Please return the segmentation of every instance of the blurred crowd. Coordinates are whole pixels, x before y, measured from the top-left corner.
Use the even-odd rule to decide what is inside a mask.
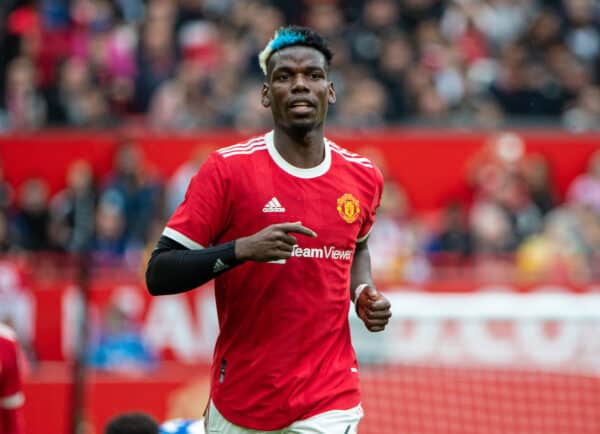
[[[289,1],[235,0],[4,0],[0,5],[0,131],[28,130],[51,126],[102,128],[134,123],[150,128],[179,129],[226,127],[253,130],[269,127],[269,113],[260,106],[259,91],[262,78],[256,57],[278,27],[287,24],[309,25],[327,37],[335,53],[331,74],[341,102],[331,111],[330,123],[337,126],[368,127],[399,123],[496,128],[513,121],[562,123],[567,128],[578,131],[598,128],[600,121],[600,3],[594,0],[309,0]]]
[[[443,209],[424,214],[410,208],[410,194],[392,179],[387,179],[380,209],[369,243],[374,274],[384,281],[395,282],[399,280],[418,282],[451,279],[494,282],[589,282],[599,279],[600,249],[600,150],[590,156],[586,171],[571,181],[564,196],[560,197],[554,185],[551,170],[544,155],[525,152],[525,145],[519,136],[511,133],[492,134],[484,147],[471,160],[465,175],[473,196],[467,201],[450,201]]]

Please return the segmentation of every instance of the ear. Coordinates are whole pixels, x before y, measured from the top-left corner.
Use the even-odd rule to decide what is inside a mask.
[[[329,83],[328,90],[328,103],[331,104],[335,104],[336,100],[336,95],[334,87],[333,82],[330,81]]]
[[[270,107],[271,104],[269,92],[270,89],[268,84],[264,82],[262,87],[261,94],[261,101],[262,105],[266,108]]]

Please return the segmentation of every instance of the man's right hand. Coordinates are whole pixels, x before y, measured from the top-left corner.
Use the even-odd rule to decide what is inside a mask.
[[[266,262],[290,258],[294,247],[297,243],[296,238],[289,233],[303,234],[314,238],[318,235],[309,228],[302,226],[301,222],[295,222],[293,223],[287,223],[273,224],[250,236],[240,238],[235,241],[235,254],[237,259],[241,261],[247,261]]]

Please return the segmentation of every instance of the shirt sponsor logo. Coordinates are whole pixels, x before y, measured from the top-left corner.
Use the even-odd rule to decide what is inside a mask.
[[[276,197],[274,197],[263,207],[262,211],[265,213],[284,213],[286,210],[281,204]]]
[[[338,213],[343,220],[349,224],[353,223],[357,220],[360,213],[360,204],[358,200],[352,194],[346,193],[337,199],[337,208]]]
[[[342,260],[347,261],[351,260],[352,254],[352,250],[343,250],[339,249],[334,246],[324,246],[320,248],[303,248],[297,245],[293,249],[291,255],[293,257],[313,258],[320,259],[325,259]]]

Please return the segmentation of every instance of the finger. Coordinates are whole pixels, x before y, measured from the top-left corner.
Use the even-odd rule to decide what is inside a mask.
[[[388,310],[392,307],[391,306],[390,302],[387,299],[383,298],[374,301],[370,301],[369,308],[373,310]]]
[[[366,321],[367,324],[376,325],[384,325],[388,323],[389,322],[389,318],[367,318]]]
[[[373,287],[369,285],[370,286],[366,286],[364,290],[369,296],[370,297],[377,297],[378,295],[378,291]]]
[[[392,315],[390,311],[376,311],[370,310],[368,311],[367,312],[367,318],[372,319],[387,319],[391,318]]]
[[[290,244],[286,242],[282,241],[278,241],[276,245],[276,248],[282,251],[289,252],[291,253],[293,251],[294,245],[295,244]]]
[[[286,233],[297,233],[306,235],[312,237],[317,237],[317,234],[312,230],[304,226],[299,222],[294,223],[283,223],[274,225],[279,229]]]
[[[387,322],[372,322],[374,323],[370,323],[366,324],[367,328],[370,330],[374,328],[380,328],[384,329],[387,324]]]
[[[371,286],[369,286],[365,288],[365,291],[367,295],[369,298],[370,299],[374,301],[381,299],[383,297],[377,290],[377,289]]]
[[[288,233],[282,232],[284,233],[279,234],[277,238],[279,241],[284,243],[290,246],[294,246],[294,245],[298,244],[297,239],[293,236],[286,234]]]
[[[384,330],[385,328],[385,326],[375,326],[371,327],[367,326],[368,330],[372,332],[379,332]]]
[[[278,249],[274,249],[273,251],[269,252],[268,259],[270,261],[272,261],[284,259],[289,259],[291,256],[291,251],[289,251]]]

